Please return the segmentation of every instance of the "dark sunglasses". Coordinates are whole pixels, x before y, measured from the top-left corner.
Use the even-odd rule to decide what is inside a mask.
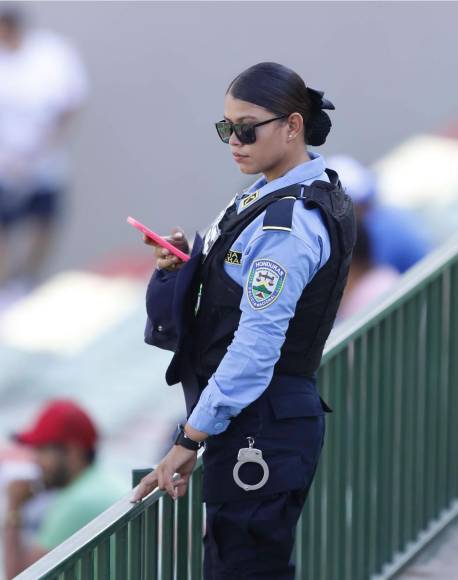
[[[253,144],[256,140],[256,135],[255,128],[289,116],[287,115],[282,115],[256,124],[240,123],[234,123],[225,120],[215,123],[215,126],[219,136],[223,142],[227,144],[234,131],[239,141],[244,144]]]

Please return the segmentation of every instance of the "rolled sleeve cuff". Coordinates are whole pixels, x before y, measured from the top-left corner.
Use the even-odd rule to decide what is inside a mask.
[[[204,408],[199,406],[199,403],[194,409],[187,421],[194,429],[207,433],[210,435],[216,435],[225,431],[228,427],[230,423],[230,419],[217,417]]]

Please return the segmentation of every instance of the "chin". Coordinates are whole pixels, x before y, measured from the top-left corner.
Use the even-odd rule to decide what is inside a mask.
[[[251,167],[247,167],[239,166],[240,171],[245,174],[250,175],[254,175],[259,173],[260,171],[261,170]]]

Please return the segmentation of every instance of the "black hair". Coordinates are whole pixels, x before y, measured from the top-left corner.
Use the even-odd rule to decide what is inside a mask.
[[[304,123],[304,138],[307,145],[318,146],[324,143],[332,125],[330,118],[322,109],[322,100],[320,95],[317,91],[307,88],[303,80],[297,73],[285,66],[272,62],[263,62],[250,67],[237,76],[229,85],[227,92],[235,98],[249,102],[265,108],[277,116],[284,115],[289,115],[295,112],[301,113]]]
[[[10,2],[6,3],[1,2],[0,7],[0,22],[12,30],[22,30],[26,23],[26,17],[23,8],[15,3],[14,4]]]

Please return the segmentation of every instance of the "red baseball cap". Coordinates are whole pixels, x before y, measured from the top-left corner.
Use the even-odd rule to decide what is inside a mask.
[[[35,447],[51,444],[60,444],[75,443],[88,450],[94,449],[98,438],[96,427],[91,419],[85,411],[75,403],[69,400],[54,400],[47,405],[40,413],[34,425],[27,431],[15,435],[15,438],[18,442]]]

